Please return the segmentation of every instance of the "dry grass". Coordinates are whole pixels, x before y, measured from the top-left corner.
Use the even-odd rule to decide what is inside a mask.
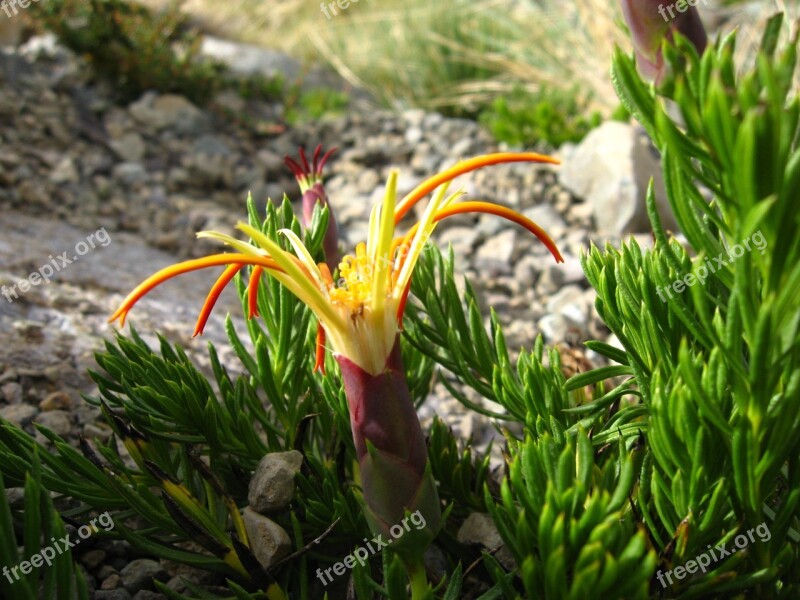
[[[319,9],[319,2],[313,0],[226,0],[222,2],[214,0],[182,0],[180,3],[183,11],[202,23],[207,32],[238,41],[286,51],[288,53],[301,56],[313,51],[305,32],[305,25],[320,18],[324,21]],[[136,0],[141,4],[154,8],[160,8],[173,2],[175,0]]]
[[[579,86],[592,96],[592,106],[605,112],[616,104],[607,75],[613,41],[623,40],[616,22],[616,3],[608,0],[439,0],[361,0],[328,21],[321,12],[319,0],[227,0],[224,4],[207,0],[185,0],[182,7],[210,32],[245,42],[280,49],[300,57],[328,62],[348,81],[371,92],[374,96],[391,105],[439,108],[448,106],[475,107],[519,84],[533,92],[544,86],[556,88]],[[162,6],[167,0],[139,0],[150,7]]]
[[[740,65],[751,65],[755,56],[756,50],[759,45],[764,27],[768,19],[777,12],[784,12],[785,16],[784,25],[784,33],[787,38],[792,27],[797,27],[797,23],[800,18],[800,0],[769,0],[758,6],[749,8],[744,7],[731,9],[724,27],[726,31],[730,30],[734,27],[738,28],[736,61]]]
[[[474,109],[519,85],[533,93],[543,89],[579,89],[590,98],[590,108],[606,115],[618,104],[608,74],[613,44],[630,45],[621,29],[618,0],[361,0],[328,21],[321,12],[319,0],[228,0],[224,3],[207,0],[184,0],[183,9],[203,23],[208,31],[234,39],[278,49],[302,58],[327,62],[353,85],[368,90],[384,104],[405,107]],[[738,25],[740,62],[746,62],[759,39],[765,17],[781,8],[792,18],[798,18],[798,0],[768,0],[759,14],[737,7],[726,9],[725,30]],[[170,0],[141,0],[146,5],[159,6]],[[704,18],[717,12],[710,7]]]
[[[622,39],[608,0],[549,1],[453,0],[434,4],[423,0],[382,0],[380,5],[363,0],[356,11],[352,8],[323,27],[309,28],[309,36],[321,55],[327,59],[347,78],[388,102],[432,108],[451,106],[474,108],[519,85],[534,93],[543,87],[563,89],[578,86],[592,96],[593,108],[608,110],[616,103],[607,75],[613,41]]]

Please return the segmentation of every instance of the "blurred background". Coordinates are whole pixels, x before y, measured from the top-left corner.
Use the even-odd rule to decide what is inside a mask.
[[[231,0],[224,3],[201,0],[92,1],[50,0],[36,4],[21,19],[0,19],[6,43],[37,30],[50,29],[78,53],[105,54],[105,69],[138,69],[140,80],[122,73],[132,97],[147,86],[181,92],[195,100],[210,92],[202,74],[163,69],[167,48],[178,48],[178,53],[224,59],[233,70],[270,76],[269,92],[284,94],[290,118],[303,115],[313,118],[343,111],[354,98],[368,99],[373,105],[393,109],[419,108],[477,120],[498,140],[514,145],[548,145],[557,148],[562,142],[577,141],[604,119],[625,119],[607,73],[614,44],[625,45],[619,3],[612,0],[579,0],[568,2],[549,0],[344,0],[338,3],[313,0]],[[741,27],[740,61],[746,61],[756,40],[753,33],[769,14],[779,9],[797,15],[797,0],[697,0],[708,30]],[[257,48],[273,51],[280,55],[248,52]],[[338,80],[320,75],[320,70],[336,73]],[[108,47],[122,43],[122,48],[110,53]],[[236,49],[228,41],[246,45]],[[302,84],[303,93],[292,87]]]

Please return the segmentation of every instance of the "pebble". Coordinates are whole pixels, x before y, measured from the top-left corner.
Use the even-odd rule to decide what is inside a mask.
[[[514,256],[515,246],[517,238],[517,232],[511,229],[507,229],[487,240],[479,247],[475,255],[474,262],[479,271],[484,271],[484,277],[492,278],[504,273],[510,273],[512,269],[512,260]]]
[[[94,549],[88,551],[80,557],[80,561],[87,569],[92,571],[96,569],[102,564],[106,557],[106,551],[99,549]]]
[[[486,513],[473,512],[466,518],[456,534],[457,540],[463,544],[477,544],[490,551],[499,548],[494,557],[509,570],[513,570],[515,566],[513,557],[503,544],[502,539],[490,515]]]
[[[145,590],[141,590],[134,595],[133,600],[165,600],[168,598],[164,595],[153,591]]]
[[[0,408],[0,416],[1,418],[21,427],[23,427],[32,421],[38,413],[38,410],[33,406],[26,404],[13,404],[11,405]]]
[[[70,409],[73,403],[71,397],[67,394],[60,391],[49,393],[39,404],[40,410],[44,412],[63,409]]]
[[[158,561],[147,559],[135,559],[125,566],[120,572],[120,576],[122,584],[127,591],[134,594],[145,587],[152,587],[152,583],[154,579],[161,581],[167,581],[168,577],[167,571],[164,568]]]
[[[253,554],[262,566],[266,569],[289,553],[292,547],[290,538],[284,529],[270,519],[253,511],[248,507],[243,510],[243,518]]]
[[[0,393],[2,393],[3,399],[9,404],[18,404],[22,402],[23,394],[23,388],[19,383],[15,382],[4,383],[0,389]]]
[[[122,588],[105,589],[101,588],[102,589],[94,591],[93,600],[131,600],[131,595],[126,589]]]
[[[113,571],[109,576],[102,581],[101,586],[101,590],[114,590],[120,587],[122,583],[122,580],[120,574]]]
[[[118,139],[112,140],[110,144],[115,153],[124,161],[134,163],[138,163],[144,158],[146,151],[146,146],[141,136],[135,132],[127,132]]]
[[[263,514],[285,508],[293,499],[295,491],[295,476],[300,470],[303,460],[303,455],[295,450],[284,452],[276,452],[265,455],[259,463],[249,485],[248,501],[252,510]]]

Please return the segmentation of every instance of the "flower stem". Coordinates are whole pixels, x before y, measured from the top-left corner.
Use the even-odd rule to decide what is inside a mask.
[[[421,556],[406,562],[407,571],[409,576],[411,588],[411,600],[424,600],[430,597],[428,592],[429,587],[423,561]]]

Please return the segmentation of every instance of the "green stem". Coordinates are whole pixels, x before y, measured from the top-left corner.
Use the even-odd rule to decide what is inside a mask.
[[[411,600],[424,600],[428,597],[428,583],[426,573],[421,555],[419,558],[412,559],[406,562],[407,571],[409,576],[411,588]]]

